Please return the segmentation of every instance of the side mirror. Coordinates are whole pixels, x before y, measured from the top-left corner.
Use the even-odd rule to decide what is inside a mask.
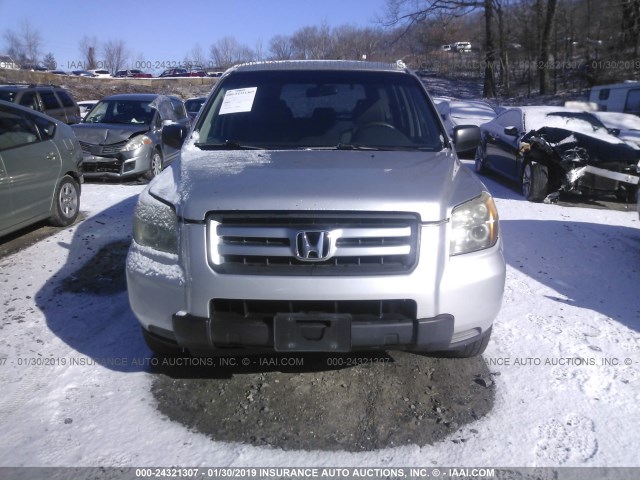
[[[162,142],[171,148],[180,149],[185,140],[187,133],[187,128],[179,124],[174,123],[167,125],[162,128]]]
[[[513,126],[508,126],[510,127],[505,127],[504,131],[505,135],[516,137],[520,134],[519,133],[517,127]]]
[[[453,130],[453,143],[454,143],[456,152],[463,152],[476,149],[481,144],[481,138],[480,127],[473,125],[463,125],[459,126],[455,126]]]

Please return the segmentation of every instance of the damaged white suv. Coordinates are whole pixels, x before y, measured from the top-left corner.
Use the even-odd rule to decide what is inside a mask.
[[[165,126],[162,140],[177,148],[183,143],[181,158],[150,183],[139,199],[134,218],[134,237],[127,260],[127,279],[130,303],[150,348],[161,355],[185,351],[198,356],[242,351],[312,352],[349,352],[354,350],[395,349],[473,356],[484,351],[503,298],[505,271],[498,217],[492,197],[473,172],[462,166],[421,81],[406,69],[388,65],[339,61],[249,63],[227,71],[207,100],[191,133],[179,125]],[[479,141],[478,127],[456,127],[453,140],[457,151],[476,147]]]

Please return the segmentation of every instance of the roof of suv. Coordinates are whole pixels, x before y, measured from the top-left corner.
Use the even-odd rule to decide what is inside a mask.
[[[148,101],[152,101],[157,98],[160,94],[152,94],[136,93],[131,94],[117,94],[109,96],[103,98],[103,100],[121,100]]]
[[[251,71],[299,70],[351,70],[358,71],[369,70],[373,71],[406,72],[407,70],[403,65],[401,66],[394,64],[378,62],[370,62],[346,60],[288,60],[284,61],[275,61],[255,62],[237,65],[229,69],[229,71],[238,71],[242,72]]]
[[[58,85],[50,84],[38,84],[16,83],[11,84],[0,84],[0,88],[6,90],[20,90],[30,88],[48,88],[61,89],[62,87]]]

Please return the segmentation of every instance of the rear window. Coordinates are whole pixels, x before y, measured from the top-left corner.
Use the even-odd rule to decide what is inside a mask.
[[[74,103],[73,99],[71,97],[66,91],[62,90],[57,90],[56,92],[58,96],[61,101],[63,106],[67,107],[71,107],[75,106]]]
[[[60,105],[53,91],[54,90],[40,90],[39,93],[45,110],[56,109],[60,108]]]
[[[445,140],[434,110],[417,78],[398,72],[309,70],[303,71],[285,71],[238,72],[227,77],[208,106],[200,121],[200,139],[203,144],[217,144],[230,141],[263,148],[320,148],[344,146],[441,150]]]
[[[24,92],[19,101],[19,104],[26,107],[31,108],[35,110],[39,110],[36,92],[32,91]]]

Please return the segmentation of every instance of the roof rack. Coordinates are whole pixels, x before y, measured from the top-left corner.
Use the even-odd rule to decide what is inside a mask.
[[[18,86],[27,88],[44,87],[63,88],[59,85],[53,84],[32,83],[20,82],[5,82],[7,83],[0,84],[0,86]]]

